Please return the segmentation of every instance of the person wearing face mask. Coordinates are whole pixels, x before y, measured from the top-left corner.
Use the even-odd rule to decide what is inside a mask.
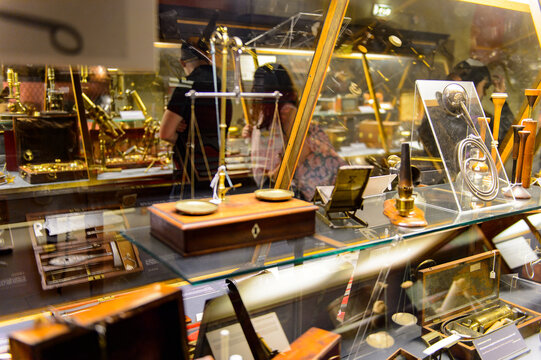
[[[191,172],[191,163],[189,158],[186,162],[186,156],[191,118],[191,99],[185,96],[191,89],[200,92],[215,92],[211,62],[206,55],[205,50],[183,41],[181,48],[181,55],[179,60],[186,76],[174,91],[163,115],[160,128],[160,138],[173,144],[173,159],[177,170],[183,172],[189,176]],[[194,161],[195,174],[197,179],[209,180],[204,159],[207,158],[211,177],[216,171],[219,164],[219,133],[217,123],[216,110],[219,114],[219,104],[217,109],[214,98],[200,98],[195,101],[195,116],[203,144],[203,150],[195,134]],[[231,103],[229,99],[226,106],[226,123],[229,128],[232,114]],[[217,88],[221,90],[221,81],[217,77]]]

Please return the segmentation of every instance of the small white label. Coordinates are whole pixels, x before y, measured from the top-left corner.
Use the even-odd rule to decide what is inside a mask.
[[[120,116],[122,120],[144,120],[145,118],[141,110],[133,110],[131,111],[120,111]]]
[[[480,263],[477,263],[470,265],[470,272],[472,272],[480,270],[481,266],[481,264]]]
[[[43,224],[39,222],[37,222],[33,224],[33,226],[34,232],[36,237],[42,237],[43,235],[42,231],[43,229]]]

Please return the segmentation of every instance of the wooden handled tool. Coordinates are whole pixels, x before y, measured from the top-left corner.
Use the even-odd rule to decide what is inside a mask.
[[[480,134],[481,140],[484,144],[485,143],[486,137],[486,130],[489,123],[490,125],[491,118],[489,117],[478,117],[478,121],[480,128]]]
[[[529,108],[528,113],[528,118],[532,118],[533,109],[536,102],[538,98],[541,93],[541,89],[525,89],[525,96],[526,96]]]
[[[515,183],[519,183],[521,180],[524,158],[524,150],[527,139],[530,135],[530,131],[526,131],[522,130],[518,132],[520,139],[518,156],[517,171],[515,181]]]
[[[498,147],[499,129],[502,110],[505,102],[508,95],[505,93],[492,93],[491,97],[494,104],[494,116],[493,137],[492,150],[491,154],[494,161],[496,164],[496,160],[498,152]]]
[[[519,131],[521,131],[524,129],[524,125],[512,125],[513,133],[513,148],[512,157],[513,161],[512,170],[511,182],[515,182],[516,177],[517,161],[519,153],[520,142]]]
[[[521,124],[525,126],[524,131],[530,131],[530,136],[528,137],[524,147],[524,157],[522,167],[522,171],[521,180],[523,188],[529,188],[531,179],[531,175],[535,144],[537,128],[537,121],[530,119],[524,119]]]

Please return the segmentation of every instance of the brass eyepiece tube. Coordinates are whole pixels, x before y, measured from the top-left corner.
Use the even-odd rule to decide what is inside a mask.
[[[130,92],[130,95],[138,108],[140,109],[146,119],[148,115],[147,110],[147,109],[141,98],[135,89]]]
[[[410,143],[402,143],[401,150],[401,155],[399,179],[398,190],[398,198],[396,201],[396,208],[400,216],[406,216],[411,213],[414,209],[413,187],[411,166],[410,147]]]
[[[14,71],[12,68],[8,68],[6,72],[7,81],[9,92],[8,98],[10,99],[14,99],[15,97],[15,80]]]

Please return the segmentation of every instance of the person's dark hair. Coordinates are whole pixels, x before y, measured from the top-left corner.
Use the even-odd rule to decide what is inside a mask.
[[[200,49],[195,45],[183,40],[181,44],[181,48],[180,49],[181,53],[180,58],[181,61],[186,61],[201,60],[210,61],[204,49]]]
[[[255,72],[252,91],[256,92],[271,93],[278,90],[282,95],[279,101],[279,109],[287,103],[297,105],[298,99],[296,90],[290,75],[286,69],[281,64],[273,63],[269,63],[259,67]],[[257,128],[264,129],[269,128],[272,122],[275,110],[275,104],[274,99],[268,98],[254,101],[253,106],[253,113],[256,117],[261,111],[263,114],[263,119]]]
[[[447,78],[455,80],[459,79],[463,81],[473,81],[476,87],[482,80],[487,79],[488,81],[487,86],[491,84],[491,78],[489,70],[487,66],[476,60],[472,59],[468,59],[460,62],[456,64],[450,73]]]

